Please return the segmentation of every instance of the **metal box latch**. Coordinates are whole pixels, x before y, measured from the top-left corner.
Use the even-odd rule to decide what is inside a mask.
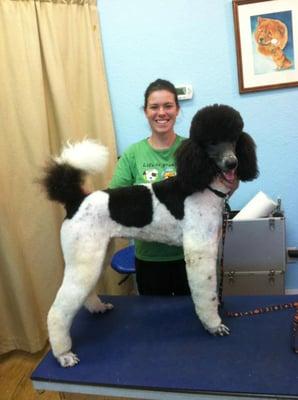
[[[227,274],[228,282],[230,285],[234,284],[235,280],[235,271],[229,271]]]
[[[269,283],[270,285],[274,285],[275,283],[275,272],[274,270],[270,270],[268,274]]]

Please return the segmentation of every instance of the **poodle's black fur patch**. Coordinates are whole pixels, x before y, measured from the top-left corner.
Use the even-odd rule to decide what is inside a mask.
[[[167,180],[155,183],[152,186],[154,193],[160,202],[166,206],[166,207],[175,218],[179,220],[183,219],[184,215],[184,202],[187,196],[191,195],[191,192],[183,190],[176,176],[168,179]]]
[[[200,146],[195,146],[191,139],[184,140],[176,152],[176,157],[177,179],[181,187],[184,191],[189,192],[202,191],[210,184],[219,171],[215,163],[210,158],[206,149]]]
[[[203,146],[210,144],[216,144],[223,141],[228,142],[237,142],[238,139],[242,131],[244,124],[240,113],[231,107],[226,105],[215,104],[213,105],[204,107],[195,114],[192,120],[190,130],[190,139],[198,145]]]
[[[43,186],[47,188],[48,199],[63,203],[66,210],[66,218],[71,219],[78,209],[80,205],[86,196],[81,187],[83,183],[86,174],[81,170],[64,163],[58,164],[54,162],[50,162],[44,169],[45,174],[39,181]]]
[[[250,135],[244,132],[242,132],[236,144],[236,155],[238,159],[237,175],[240,180],[244,182],[245,181],[251,181],[255,179],[259,174],[256,152],[256,147],[255,143]]]
[[[139,185],[117,188],[104,190],[109,194],[109,201],[108,205],[111,219],[118,223],[128,227],[137,227],[139,228],[151,223],[153,213],[152,196],[150,191],[147,187]]]

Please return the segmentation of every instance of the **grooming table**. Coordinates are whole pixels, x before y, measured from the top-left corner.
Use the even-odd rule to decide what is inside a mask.
[[[72,326],[73,349],[82,361],[74,368],[61,368],[50,351],[33,373],[31,378],[36,389],[44,390],[147,399],[201,399],[278,398],[298,398],[298,355],[294,353],[291,347],[292,322],[294,310],[274,312],[252,317],[234,318],[223,317],[232,334],[226,337],[213,337],[204,330],[195,314],[191,298],[187,296],[173,297],[128,296],[102,296],[104,300],[114,303],[114,310],[98,315],[91,314],[82,309],[76,317]],[[278,296],[240,297],[225,297],[222,313],[226,311],[243,311],[262,306],[295,301],[297,296]]]

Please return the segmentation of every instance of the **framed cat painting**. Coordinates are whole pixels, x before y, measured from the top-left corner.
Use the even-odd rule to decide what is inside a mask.
[[[234,23],[237,57],[239,92],[242,93],[298,86],[298,0],[233,0],[233,9]]]

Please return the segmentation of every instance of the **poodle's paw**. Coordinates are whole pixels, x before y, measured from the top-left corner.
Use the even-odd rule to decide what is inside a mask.
[[[98,312],[105,313],[105,312],[114,308],[113,304],[109,303],[102,303],[102,301],[96,312]]]
[[[104,313],[109,310],[113,309],[115,307],[110,303],[105,303],[99,302],[97,303],[92,305],[92,307],[87,307],[90,312],[93,313]]]
[[[62,367],[70,367],[74,366],[79,363],[80,360],[79,360],[78,356],[70,351],[65,353],[57,357],[58,362],[59,362]]]
[[[85,303],[85,306],[89,312],[94,313],[103,313],[109,310],[113,309],[114,306],[110,303],[104,303],[96,296],[97,297],[92,297],[88,299]]]
[[[214,335],[222,336],[226,336],[230,334],[230,330],[227,326],[222,323],[220,323],[217,327],[213,328],[208,328],[209,332]]]

